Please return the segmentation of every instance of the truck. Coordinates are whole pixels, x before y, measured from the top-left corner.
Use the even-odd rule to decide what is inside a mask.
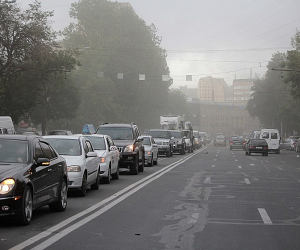
[[[160,116],[160,124],[162,129],[173,130],[180,130],[184,129],[184,117],[177,115],[167,115],[165,116]]]
[[[183,128],[184,136],[187,138],[185,139],[186,145],[186,149],[188,152],[189,153],[193,153],[194,145],[194,141],[193,130],[192,123],[188,121],[184,123],[184,130]]]
[[[15,131],[14,126],[12,120],[10,116],[0,116],[0,134],[15,134]]]

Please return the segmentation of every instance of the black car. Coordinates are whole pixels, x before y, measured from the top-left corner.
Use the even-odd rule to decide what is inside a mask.
[[[67,206],[67,194],[68,186],[67,165],[65,161],[43,138],[32,135],[27,136],[23,135],[0,135],[0,215],[15,215],[21,224],[28,225],[32,218],[32,210],[45,205],[49,205],[50,210],[55,211],[64,211]]]
[[[174,137],[173,142],[173,152],[176,153],[180,153],[181,155],[185,154],[186,149],[186,145],[185,141],[186,137],[184,136],[184,132],[180,130],[170,130],[172,138],[173,137]]]
[[[230,150],[237,149],[241,149],[245,150],[245,143],[243,137],[232,137],[230,141]]]
[[[265,139],[249,139],[249,140],[246,145],[246,150],[245,154],[250,156],[253,153],[260,153],[264,156],[268,156],[268,144]]]
[[[144,172],[144,164],[145,160],[144,149],[142,139],[139,139],[140,133],[138,128],[136,124],[132,123],[130,124],[103,124],[99,126],[96,132],[98,134],[108,135],[113,139],[114,143],[118,148],[120,153],[119,164],[119,168],[121,172],[124,168],[130,170],[130,173],[136,175],[140,172]]]

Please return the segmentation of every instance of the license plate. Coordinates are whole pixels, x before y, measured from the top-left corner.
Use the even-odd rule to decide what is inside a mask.
[[[256,149],[262,149],[262,147],[256,147]]]

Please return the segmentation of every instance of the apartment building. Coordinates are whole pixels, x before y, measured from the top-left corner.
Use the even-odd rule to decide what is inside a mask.
[[[233,82],[233,100],[234,102],[245,103],[250,99],[251,95],[253,92],[251,89],[254,84],[254,80],[252,79],[235,79]]]
[[[224,102],[226,101],[226,97],[225,93],[228,87],[224,79],[220,78],[214,78],[210,76],[205,77],[201,78],[200,79],[198,83],[198,99],[200,100],[207,101]]]

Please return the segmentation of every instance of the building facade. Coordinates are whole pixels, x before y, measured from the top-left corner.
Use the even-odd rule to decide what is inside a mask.
[[[225,92],[228,87],[224,79],[220,78],[214,78],[210,76],[205,77],[201,78],[200,79],[198,83],[198,99],[200,100],[207,101],[224,102],[226,101],[226,97]]]
[[[253,92],[251,89],[254,84],[254,80],[252,79],[235,79],[233,82],[233,100],[234,102],[245,103],[250,99],[251,95]]]

